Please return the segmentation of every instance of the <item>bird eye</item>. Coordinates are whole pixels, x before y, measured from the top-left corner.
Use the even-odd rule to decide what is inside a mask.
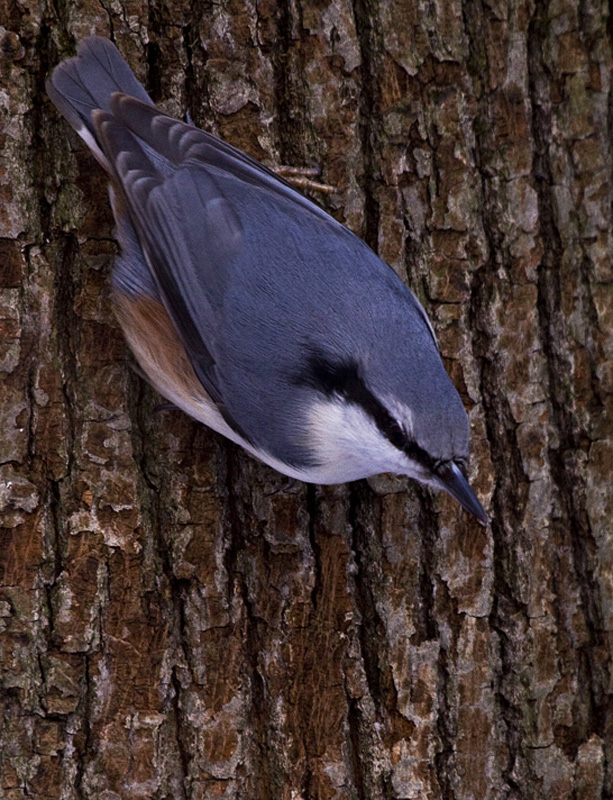
[[[454,458],[454,462],[458,467],[463,475],[466,477],[467,465],[467,459],[463,457]]]

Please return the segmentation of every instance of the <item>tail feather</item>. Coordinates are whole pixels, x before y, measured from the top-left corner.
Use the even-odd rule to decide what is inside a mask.
[[[115,46],[109,40],[94,36],[82,40],[77,49],[77,56],[61,63],[54,71],[46,84],[47,93],[60,112],[89,146],[103,166],[107,167],[107,161],[100,148],[92,118],[92,112],[98,109],[108,112],[112,94],[116,92],[124,93],[152,105],[152,101]]]

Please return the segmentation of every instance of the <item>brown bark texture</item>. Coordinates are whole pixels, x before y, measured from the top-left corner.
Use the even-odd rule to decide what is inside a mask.
[[[613,583],[611,399],[613,390],[612,173],[613,113],[611,9],[602,0],[220,0],[216,2],[112,0],[0,0],[0,381],[0,798],[252,800],[463,800],[487,798],[613,798]],[[111,37],[161,107],[227,139],[269,165],[315,166],[336,192],[315,194],[325,208],[367,240],[416,292],[433,321],[448,370],[468,409],[472,428],[471,482],[493,518],[487,529],[466,517],[451,498],[428,492],[410,480],[385,477],[338,487],[309,487],[279,475],[177,411],[155,411],[161,400],[137,374],[110,306],[109,277],[116,246],[103,171],[45,97],[44,78],[92,32]]]

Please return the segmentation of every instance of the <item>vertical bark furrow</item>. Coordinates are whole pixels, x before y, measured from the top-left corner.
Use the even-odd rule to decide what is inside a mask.
[[[364,197],[364,223],[363,238],[377,253],[379,249],[380,210],[378,201],[380,178],[379,142],[381,121],[380,112],[380,89],[379,82],[382,76],[379,63],[381,47],[377,4],[367,0],[353,0],[353,5],[357,39],[360,50],[361,93],[358,110],[359,116],[359,127],[364,171],[360,182]]]
[[[278,139],[278,152],[282,164],[302,166],[309,155],[308,133],[310,125],[307,112],[308,106],[304,82],[303,65],[299,47],[301,23],[297,15],[297,5],[289,0],[284,0],[276,4],[277,24],[277,36],[270,55],[274,71],[275,89],[275,123]]]
[[[586,500],[586,489],[582,455],[588,456],[587,449],[589,438],[578,417],[573,392],[575,358],[563,309],[566,301],[561,283],[565,276],[564,262],[566,255],[555,217],[554,181],[549,156],[552,148],[572,147],[572,142],[556,141],[553,131],[553,111],[549,93],[556,90],[557,76],[551,75],[542,60],[543,36],[547,22],[547,5],[537,8],[529,29],[528,44],[533,113],[533,134],[535,142],[534,174],[539,203],[540,230],[544,245],[544,254],[539,273],[539,322],[547,363],[548,384],[557,441],[549,453],[552,472],[560,504],[561,518],[560,523],[570,536],[578,585],[581,593],[582,611],[586,618],[587,643],[578,654],[577,674],[581,706],[587,710],[585,725],[581,725],[581,715],[576,729],[577,747],[582,738],[595,734],[607,741],[613,698],[610,693],[611,653],[606,651],[602,605],[596,571],[597,546],[592,536]],[[589,291],[585,281],[586,268],[583,259],[576,265],[577,277],[584,282],[584,291]],[[595,313],[585,310],[586,323],[593,322]],[[593,407],[602,406],[595,397]]]
[[[361,666],[368,691],[368,699],[372,705],[372,711],[368,716],[353,697],[349,702],[348,721],[355,786],[360,799],[372,796],[384,798],[389,796],[386,788],[388,767],[382,764],[375,767],[374,759],[376,752],[365,733],[365,727],[375,725],[378,735],[385,740],[394,740],[395,692],[385,632],[385,624],[378,611],[376,597],[384,579],[381,567],[382,561],[381,544],[376,530],[377,500],[369,491],[365,481],[351,485],[348,512],[348,522],[351,528],[351,547],[355,561],[353,580],[356,611],[359,615],[357,631]]]

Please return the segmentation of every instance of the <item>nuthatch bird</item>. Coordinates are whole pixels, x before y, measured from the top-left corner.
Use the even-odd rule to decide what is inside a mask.
[[[310,482],[327,484],[351,481],[383,472],[400,473],[446,491],[483,524],[489,520],[466,478],[469,438],[468,417],[442,363],[432,327],[420,303],[398,277],[364,242],[267,168],[216,137],[158,111],[112,42],[95,36],[81,41],[77,56],[60,64],[46,83],[49,96],[110,176],[110,195],[121,251],[113,272],[113,303],[129,344],[152,385],[171,402],[287,476]]]

